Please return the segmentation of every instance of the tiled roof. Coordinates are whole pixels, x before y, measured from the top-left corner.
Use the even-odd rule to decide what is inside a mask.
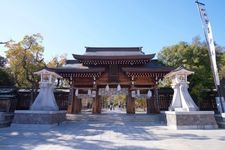
[[[95,64],[93,65],[104,64],[144,64],[150,61],[155,55],[156,54],[146,54],[142,51],[142,47],[86,47],[86,51],[83,55],[73,54],[73,57],[81,63],[82,63],[85,65],[90,65]]]
[[[86,52],[82,55],[88,56],[86,55],[91,56],[128,56],[132,55],[130,56],[139,55],[145,55],[143,51],[142,53],[142,47],[86,47]]]
[[[134,51],[142,51],[142,47],[84,47],[86,48],[86,52],[93,52],[108,51],[129,51],[127,52]]]
[[[59,68],[55,68],[55,71],[58,73],[68,73],[66,72],[73,73],[78,73],[93,72],[101,72],[105,71],[105,68],[101,67],[89,68],[84,69],[78,68],[74,68],[68,67],[70,68],[66,67],[57,67]]]
[[[127,55],[123,56],[119,55],[120,56],[114,55],[101,56],[99,55],[79,55],[73,54],[73,57],[78,60],[80,61],[83,60],[140,60],[144,59],[147,60],[151,60],[155,55],[156,54],[142,55]]]
[[[159,62],[157,61],[159,60],[151,60],[150,62],[145,64],[145,65],[140,66],[124,67],[122,69],[127,72],[167,72],[167,73],[171,71],[172,69],[173,71],[173,68],[167,67]]]
[[[192,71],[190,71],[186,69],[182,66],[179,67],[173,70],[166,75],[166,77],[171,77],[176,75],[177,74],[186,74],[187,75],[194,74],[194,72]]]
[[[123,67],[122,69],[129,77],[136,76],[146,76],[162,78],[173,69],[171,68],[169,68],[161,64],[156,60],[154,60],[144,65],[140,66],[127,67]]]

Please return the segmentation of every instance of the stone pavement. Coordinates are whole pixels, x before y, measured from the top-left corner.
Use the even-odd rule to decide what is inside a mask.
[[[67,118],[71,119],[62,124],[49,128],[45,126],[38,126],[13,127],[0,129],[0,150],[32,150],[30,149],[39,150],[68,150],[73,149],[84,150],[88,149],[93,150],[99,150],[104,149],[113,150],[117,149],[122,150],[147,150],[151,149],[158,150],[201,150],[224,149],[225,145],[225,130],[220,129],[214,130],[175,130],[169,129],[164,125],[158,123],[154,123],[150,121],[129,121],[129,119],[124,120],[123,118],[126,118],[125,114],[118,114],[90,115],[84,114],[75,116],[71,115]],[[101,117],[104,116],[102,120],[98,120],[92,119]],[[146,117],[153,117],[150,115],[146,115]],[[137,120],[139,115],[135,115]],[[132,115],[126,115],[131,117]]]

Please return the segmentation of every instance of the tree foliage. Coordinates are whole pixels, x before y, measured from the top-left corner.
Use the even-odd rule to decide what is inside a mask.
[[[6,63],[6,58],[5,58],[1,56],[0,57],[0,67],[4,67]]]
[[[208,51],[206,43],[202,42],[199,41],[201,40],[197,37],[193,39],[192,43],[181,42],[177,44],[168,47],[164,47],[160,52],[158,55],[158,59],[163,63],[168,66],[176,68],[182,65],[187,69],[195,72],[195,74],[191,75],[189,79],[190,81],[190,89],[191,93],[195,98],[199,98],[201,99],[204,95],[203,91],[201,90],[207,89],[211,89],[215,88],[214,85],[213,75],[212,74],[210,62],[208,54]],[[216,46],[217,59],[218,67],[221,68],[225,65],[225,61],[224,48],[219,46]]]
[[[58,58],[57,56],[53,58],[53,59],[48,62],[47,67],[52,68],[59,67],[65,64],[66,62],[66,54],[62,55],[61,54]]]
[[[9,70],[10,69],[5,67],[5,66],[7,59],[5,57],[1,56],[0,57],[0,86],[13,86],[15,84],[14,79],[12,75]],[[2,44],[4,44],[3,42]]]
[[[16,43],[17,42],[10,42],[6,44],[6,48],[8,49],[6,52],[7,62],[10,68],[10,69],[14,76],[17,86],[22,87],[34,87],[37,82],[37,78],[38,77],[34,76],[33,72],[38,70],[44,67],[45,63],[44,63],[42,55],[43,55],[44,48],[41,44],[41,43],[43,39],[41,35],[39,34],[35,34],[31,35],[27,35],[20,41]]]
[[[0,67],[0,86],[13,86],[15,84],[14,81],[13,76],[12,76],[7,68]]]

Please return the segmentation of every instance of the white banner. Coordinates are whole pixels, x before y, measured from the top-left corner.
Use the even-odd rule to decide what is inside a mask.
[[[220,82],[218,72],[216,61],[216,55],[214,42],[212,32],[211,26],[206,12],[205,5],[203,3],[197,2],[195,3],[197,3],[201,18],[204,30],[204,33],[207,41],[208,47],[209,57],[210,57],[212,72],[213,70],[214,81],[216,88],[220,85]]]

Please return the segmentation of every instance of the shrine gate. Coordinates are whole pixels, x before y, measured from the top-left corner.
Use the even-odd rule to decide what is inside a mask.
[[[117,91],[118,94],[126,95],[126,112],[129,114],[135,114],[135,99],[141,96],[146,98],[147,108],[147,114],[154,113],[159,113],[158,94],[158,81],[171,71],[171,68],[166,67],[161,64],[156,60],[153,59],[156,54],[146,54],[142,51],[142,47],[86,47],[86,51],[83,55],[73,54],[74,60],[67,60],[67,64],[54,70],[65,79],[68,79],[70,83],[70,100],[71,102],[68,107],[68,113],[76,114],[81,112],[82,105],[81,101],[85,98],[88,98],[92,100],[92,113],[96,114],[100,114],[102,111],[102,99],[105,94],[110,96],[110,90]]]

